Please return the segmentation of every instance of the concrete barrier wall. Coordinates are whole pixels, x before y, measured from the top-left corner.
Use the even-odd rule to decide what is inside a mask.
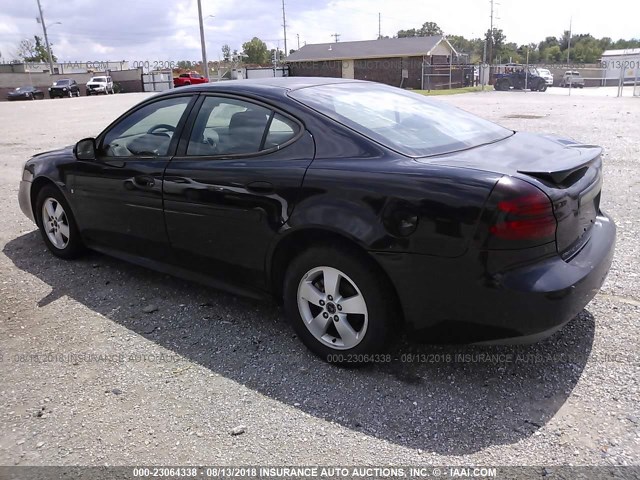
[[[7,94],[9,91],[21,86],[34,86],[44,91],[46,97],[48,94],[48,87],[57,80],[65,78],[74,79],[80,85],[81,95],[85,95],[85,85],[92,77],[96,76],[107,75],[103,72],[95,72],[93,73],[79,73],[64,75],[50,75],[47,73],[0,73],[0,101],[6,101]],[[119,84],[123,93],[136,92],[140,92],[144,91],[142,81],[142,70],[138,68],[129,70],[117,71],[112,71],[111,74],[113,81]]]

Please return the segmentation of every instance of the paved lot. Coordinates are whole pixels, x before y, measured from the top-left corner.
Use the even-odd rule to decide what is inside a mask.
[[[494,92],[445,97],[441,99],[519,130],[558,133],[606,147],[603,207],[616,218],[619,228],[617,255],[604,289],[586,309],[562,331],[541,344],[517,347],[477,347],[414,345],[405,341],[394,350],[395,361],[358,370],[341,370],[313,358],[294,337],[276,306],[249,301],[93,254],[73,263],[59,260],[48,254],[33,225],[21,214],[16,199],[21,163],[33,154],[95,133],[145,94],[0,104],[0,203],[3,215],[0,230],[0,464],[68,465],[81,464],[318,464],[322,465],[457,464],[504,465],[569,464],[640,464],[640,294],[638,286],[640,247],[640,99],[586,97]],[[406,352],[437,354],[423,362],[401,362]],[[233,437],[231,429],[246,426],[244,433]],[[462,362],[457,353],[473,354]],[[143,313],[149,305],[158,308],[152,313]]]
[[[618,86],[608,86],[606,87],[570,88],[553,87],[549,87],[545,93],[556,95],[584,97],[584,96],[593,97],[618,97]],[[622,97],[633,97],[634,88],[632,85],[628,85],[623,88],[622,93]],[[636,87],[637,91],[640,91],[640,85]]]

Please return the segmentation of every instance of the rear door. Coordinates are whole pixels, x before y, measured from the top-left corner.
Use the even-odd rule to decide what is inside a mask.
[[[190,120],[192,128],[184,134],[176,156],[167,167],[164,179],[164,195],[165,217],[170,242],[176,255],[188,268],[237,284],[262,287],[264,283],[265,256],[270,242],[287,220],[294,206],[304,175],[314,156],[314,141],[301,123],[285,113],[258,102],[240,97],[216,95],[203,95],[192,113]]]

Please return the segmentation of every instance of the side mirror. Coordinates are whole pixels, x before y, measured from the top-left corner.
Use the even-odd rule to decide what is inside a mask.
[[[81,140],[75,145],[74,150],[75,157],[79,160],[96,160],[96,153],[95,138],[86,138]]]

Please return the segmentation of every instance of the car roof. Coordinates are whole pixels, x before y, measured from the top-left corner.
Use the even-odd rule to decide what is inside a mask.
[[[159,95],[166,95],[178,92],[190,91],[207,92],[218,92],[222,91],[250,93],[264,93],[267,91],[277,91],[284,92],[308,87],[324,85],[350,83],[370,83],[365,81],[348,79],[315,77],[270,77],[267,78],[218,81],[218,82],[199,84],[173,89],[163,92]]]

